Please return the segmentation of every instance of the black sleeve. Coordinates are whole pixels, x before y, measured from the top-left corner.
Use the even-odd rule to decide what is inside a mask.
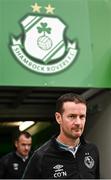
[[[97,148],[97,162],[96,175],[96,179],[100,179],[100,161],[99,152]]]
[[[0,159],[0,179],[4,178],[5,176],[6,171],[7,172],[6,164],[7,164],[5,159],[4,158],[4,157]]]
[[[25,169],[22,179],[40,179],[41,177],[41,163],[40,162],[41,158],[39,157],[38,156],[38,155],[34,153],[28,163],[28,164]]]

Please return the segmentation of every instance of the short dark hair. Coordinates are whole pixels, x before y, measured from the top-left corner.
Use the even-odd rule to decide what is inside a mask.
[[[82,103],[86,105],[86,100],[80,95],[73,93],[68,93],[64,94],[57,99],[56,104],[56,112],[63,113],[63,104],[66,102],[74,102],[78,104],[78,103]]]
[[[29,132],[25,131],[18,131],[15,136],[14,139],[16,141],[18,141],[20,136],[23,135],[27,138],[30,138],[31,136],[31,134]]]

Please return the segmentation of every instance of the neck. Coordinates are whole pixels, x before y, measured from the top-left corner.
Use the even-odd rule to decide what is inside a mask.
[[[28,156],[29,155],[25,156],[21,155],[17,150],[16,153],[19,157],[23,158],[27,158]]]
[[[80,138],[73,139],[75,138],[72,139],[64,136],[63,136],[60,134],[57,138],[58,141],[64,144],[69,146],[74,147],[78,145],[80,141]]]

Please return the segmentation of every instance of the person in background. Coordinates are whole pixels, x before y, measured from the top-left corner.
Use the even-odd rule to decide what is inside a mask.
[[[80,95],[72,93],[68,93],[61,96],[57,101],[55,116],[56,120],[60,127],[60,132],[48,141],[35,151],[26,168],[24,174],[22,178],[25,179],[98,179],[100,178],[99,165],[99,154],[98,149],[95,145],[91,143],[86,141],[83,137],[83,133],[85,125],[87,108],[86,101]]]
[[[0,179],[21,179],[22,176],[26,166],[28,162],[31,155],[32,138],[30,134],[28,132],[24,131],[20,132],[18,132],[14,141],[15,150],[14,151],[7,154],[3,156],[0,160]]]

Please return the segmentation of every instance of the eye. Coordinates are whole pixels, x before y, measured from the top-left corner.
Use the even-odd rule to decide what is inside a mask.
[[[78,116],[74,115],[72,115],[72,114],[68,116],[68,118],[73,120],[74,119]]]
[[[85,119],[87,117],[85,115],[81,115],[80,118],[81,119]]]

